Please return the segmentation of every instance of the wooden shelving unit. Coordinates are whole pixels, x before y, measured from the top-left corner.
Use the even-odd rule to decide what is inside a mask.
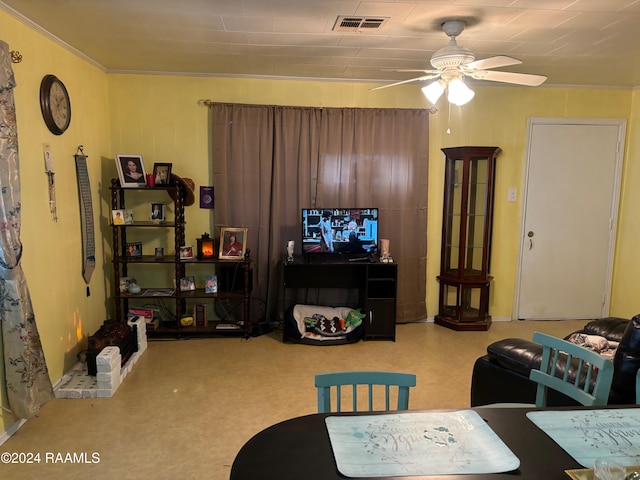
[[[129,308],[140,307],[146,302],[159,299],[169,303],[173,306],[172,320],[161,322],[158,327],[149,329],[147,333],[148,337],[171,336],[207,336],[237,334],[247,335],[251,332],[250,311],[252,280],[251,259],[248,250],[240,261],[215,258],[197,259],[194,253],[194,259],[180,260],[179,247],[185,244],[185,222],[182,186],[178,181],[169,186],[122,188],[118,179],[112,179],[111,192],[111,209],[126,209],[126,194],[132,192],[141,192],[143,196],[148,192],[166,191],[174,203],[174,218],[166,222],[138,221],[128,224],[112,225],[112,231],[114,286],[115,316],[117,321],[125,322]],[[148,255],[132,258],[125,256],[126,246],[129,241],[136,240],[136,232],[143,229],[170,229],[174,230],[173,241],[174,251],[161,257]],[[231,322],[224,318],[219,321],[211,320],[213,312],[209,312],[206,322],[202,325],[183,326],[180,322],[182,316],[191,312],[190,305],[196,304],[200,299],[208,302],[225,301],[241,306],[242,317]],[[172,268],[175,285],[158,285],[142,288],[140,293],[134,294],[120,291],[120,279],[132,275],[137,271],[155,268]],[[179,287],[181,278],[185,277],[193,265],[210,265],[215,270],[218,280],[218,293],[205,293],[204,287],[189,291],[181,291]],[[149,296],[149,290],[171,290],[171,292]]]

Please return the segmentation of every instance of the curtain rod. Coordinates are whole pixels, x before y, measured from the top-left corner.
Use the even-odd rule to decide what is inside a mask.
[[[214,101],[210,99],[201,99],[197,101],[198,105],[203,106],[207,106],[205,107],[211,108],[215,105]],[[438,112],[438,111],[437,107],[433,106],[425,109],[429,111],[429,113],[434,114]],[[322,107],[301,107],[304,108],[317,108],[321,110],[324,108]],[[426,110],[423,108],[419,108],[417,109],[411,109],[414,110]],[[263,106],[268,106],[266,105],[260,105]]]

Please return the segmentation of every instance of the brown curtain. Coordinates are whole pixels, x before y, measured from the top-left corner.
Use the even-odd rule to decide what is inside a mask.
[[[409,322],[425,319],[426,251],[428,137],[428,110],[288,107],[229,104],[214,104],[212,108],[213,176],[216,193],[215,226],[248,227],[248,243],[254,262],[254,295],[264,300],[267,317],[276,313],[281,292],[281,264],[287,240],[294,239],[300,251],[300,208],[346,207],[378,207],[380,211],[380,238],[390,238],[393,259],[399,264],[397,322]]]

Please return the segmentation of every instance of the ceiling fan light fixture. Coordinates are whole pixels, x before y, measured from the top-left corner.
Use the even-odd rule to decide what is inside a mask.
[[[437,80],[439,81],[435,81],[421,89],[423,93],[430,103],[435,106],[435,105],[444,92],[446,87],[445,83],[441,80]]]
[[[450,103],[460,106],[466,104],[473,98],[475,94],[460,78],[452,80],[448,85],[447,88],[448,89],[447,98]]]

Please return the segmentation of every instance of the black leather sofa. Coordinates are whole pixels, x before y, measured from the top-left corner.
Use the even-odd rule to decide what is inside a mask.
[[[542,354],[542,346],[530,340],[515,338],[509,338],[493,343],[487,347],[487,354],[477,359],[474,365],[471,388],[471,407],[496,403],[535,403],[536,383],[529,380],[529,371],[534,368],[539,368]],[[602,336],[611,341],[620,342],[614,357],[614,376],[608,404],[613,405],[636,404],[636,374],[640,366],[640,313],[630,320],[616,317],[595,320],[587,323],[579,333]],[[549,389],[547,401],[549,406],[570,406],[578,404],[564,395]],[[570,376],[575,377],[574,365],[570,365]],[[570,332],[565,338],[569,337],[574,332]]]

